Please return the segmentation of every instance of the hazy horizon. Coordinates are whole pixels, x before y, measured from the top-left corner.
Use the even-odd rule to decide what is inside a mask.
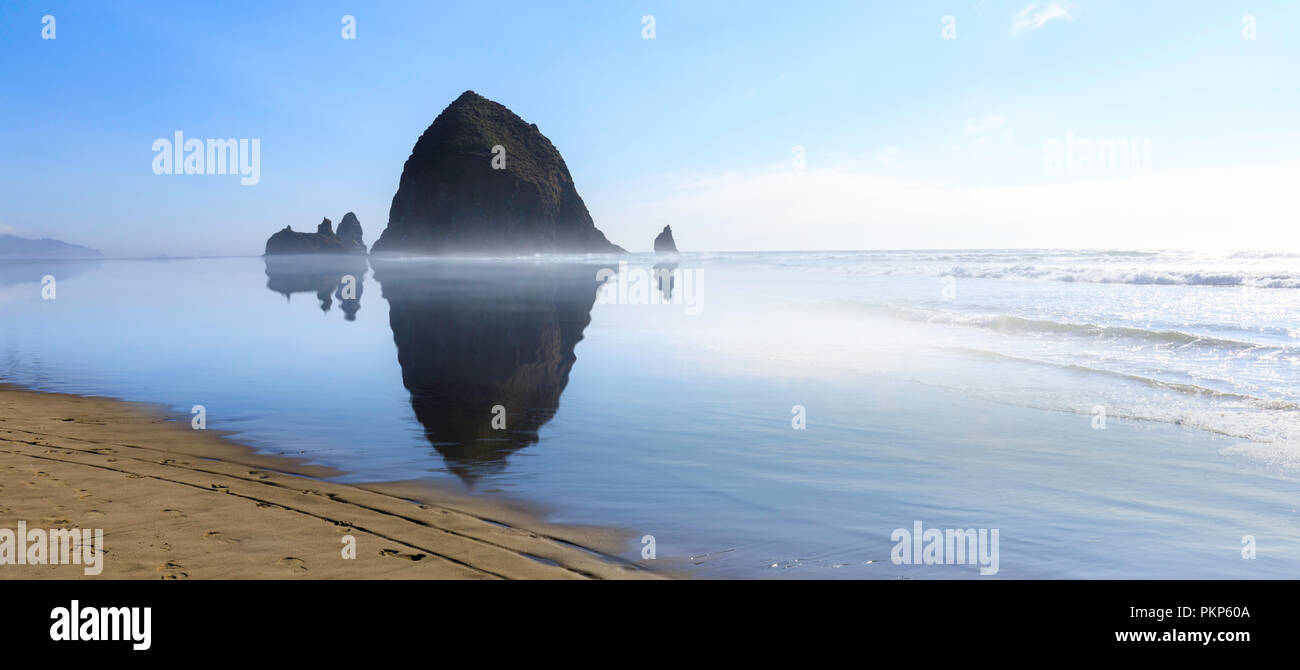
[[[824,251],[942,249],[1109,249],[1300,250],[1288,194],[1300,180],[1300,132],[1295,127],[1300,6],[1284,1],[1137,6],[1121,2],[981,1],[911,6],[828,1],[813,16],[797,7],[711,3],[568,7],[509,2],[488,7],[403,2],[363,8],[339,2],[234,3],[180,10],[160,2],[113,7],[65,2],[0,8],[0,43],[11,100],[0,112],[5,194],[0,233],[50,238],[97,249],[110,258],[259,255],[268,236],[288,225],[302,232],[355,211],[371,244],[383,230],[402,166],[417,138],[445,106],[467,88],[498,101],[538,127],[559,149],[599,229],[628,251],[648,251],[655,233],[670,224],[682,251]],[[155,142],[180,132],[187,138],[259,140],[258,180],[243,186],[239,175],[160,175],[151,170]],[[57,31],[44,36],[48,15]]]
[[[737,254],[799,254],[914,253],[997,252],[1068,251],[1125,254],[1157,254],[1161,252],[1179,252],[1230,255],[1256,253],[1292,255],[1300,255],[1300,251],[1253,248],[1171,247],[1162,248],[1084,247],[1007,247],[899,248],[821,249],[781,249],[759,250],[727,249],[699,249],[680,252],[686,254],[728,255]],[[119,255],[105,254],[101,256],[29,257],[0,258],[0,260],[52,260],[67,261],[224,259],[229,258],[261,258],[267,255],[262,252],[227,254],[175,254],[165,252],[154,255]],[[479,254],[453,254],[445,257],[453,259],[525,259],[539,254],[510,255],[483,253]],[[544,256],[567,257],[591,256],[593,254],[540,254]],[[651,250],[628,250],[632,253],[652,254]],[[412,258],[436,258],[436,256],[413,254]]]

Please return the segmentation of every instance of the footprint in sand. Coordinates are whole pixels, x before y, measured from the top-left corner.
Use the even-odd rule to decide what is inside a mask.
[[[269,478],[269,475],[263,472],[257,471],[246,471],[248,475],[264,480]]]
[[[240,542],[240,540],[229,536],[219,531],[212,530],[205,532],[205,538],[218,541],[229,544],[235,544]]]
[[[413,562],[426,558],[426,554],[420,553],[405,553],[395,549],[383,549],[379,551],[379,555],[386,557],[399,558],[409,560]]]
[[[96,496],[90,491],[83,489],[78,489],[78,499],[91,503],[102,504],[108,504],[112,502],[111,500]]]
[[[304,560],[294,557],[285,557],[277,561],[279,565],[287,567],[293,574],[300,575],[309,572]]]
[[[165,514],[170,516],[174,518],[183,518],[188,516],[180,510],[172,508],[164,508],[159,511],[160,514]]]
[[[95,509],[91,509],[85,513],[85,516],[92,518],[100,518],[106,516],[105,512]]]
[[[187,579],[189,575],[183,571],[183,565],[173,561],[168,561],[156,569],[162,573],[161,579]]]

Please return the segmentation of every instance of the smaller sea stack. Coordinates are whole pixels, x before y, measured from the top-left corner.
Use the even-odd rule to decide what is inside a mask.
[[[655,239],[653,244],[655,252],[670,253],[675,253],[678,251],[672,234],[671,227],[666,225],[661,232]]]

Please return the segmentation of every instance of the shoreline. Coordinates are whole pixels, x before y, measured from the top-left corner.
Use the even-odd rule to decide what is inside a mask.
[[[103,529],[102,574],[87,578],[84,565],[0,565],[0,579],[388,579],[637,579],[666,577],[613,555],[627,539],[614,529],[544,524],[520,504],[476,497],[448,495],[420,482],[342,484],[322,479],[341,473],[283,456],[265,455],[225,438],[219,431],[196,431],[154,406],[100,397],[43,392],[0,383],[0,529],[76,529]],[[350,543],[356,558],[343,557]]]

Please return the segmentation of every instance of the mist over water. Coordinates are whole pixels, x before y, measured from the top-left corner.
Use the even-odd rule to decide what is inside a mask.
[[[1262,252],[1213,255],[1171,251],[956,251],[682,254],[672,269],[691,274],[600,298],[610,273],[648,278],[661,260],[650,255],[420,260],[276,267],[257,259],[6,263],[0,275],[0,380],[38,388],[163,403],[183,416],[203,404],[209,426],[266,451],[303,457],[344,470],[348,481],[425,479],[479,494],[504,495],[542,504],[556,521],[613,525],[656,538],[658,564],[692,574],[747,577],[962,578],[979,576],[973,565],[892,565],[890,533],[922,519],[928,528],[1000,528],[1002,577],[1285,577],[1300,567],[1294,491],[1300,471],[1300,256]],[[1259,559],[1242,561],[1239,541],[1248,534],[1259,538]],[[57,299],[40,297],[45,274],[58,278]],[[656,299],[678,295],[689,284],[697,305]],[[795,405],[806,410],[806,430],[791,427]],[[497,405],[505,410],[504,430],[491,424]],[[641,558],[634,540],[626,556]]]

